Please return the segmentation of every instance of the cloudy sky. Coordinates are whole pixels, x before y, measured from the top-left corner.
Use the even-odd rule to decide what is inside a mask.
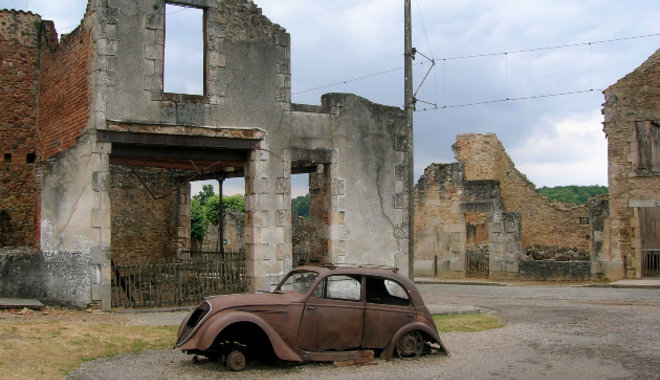
[[[415,118],[415,170],[418,177],[431,162],[453,162],[454,158],[451,149],[457,134],[495,132],[520,171],[538,186],[607,184],[606,140],[602,131],[601,105],[604,99],[601,91],[637,67],[660,47],[660,3],[656,0],[499,0],[412,0],[413,45],[424,55],[436,61],[417,96],[418,100],[438,105],[419,102]],[[292,39],[292,82],[293,102],[317,105],[323,92],[351,92],[382,104],[403,106],[403,0],[255,0],[269,18],[287,29]],[[85,0],[0,0],[0,7],[30,10],[55,21],[58,32],[67,33],[79,23],[86,5]],[[430,63],[419,54],[415,62],[415,89],[430,67]],[[239,184],[228,183],[225,193],[241,192]]]

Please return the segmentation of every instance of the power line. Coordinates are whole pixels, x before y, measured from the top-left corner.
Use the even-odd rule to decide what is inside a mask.
[[[363,76],[355,78],[329,84],[323,85],[292,93],[292,95],[295,95],[309,92],[321,89],[335,86],[345,84],[356,81],[367,79],[373,77],[378,76],[397,71],[402,70],[403,66],[398,67],[394,68]],[[418,65],[422,63],[416,64]]]
[[[604,89],[589,89],[585,90],[580,90],[557,93],[537,95],[528,96],[511,98],[497,99],[485,101],[450,105],[446,105],[430,108],[417,109],[416,111],[420,112],[438,110],[456,108],[460,108],[467,107],[490,104],[507,102],[511,101],[528,100],[544,98],[556,97],[574,95],[589,93],[597,91],[598,92],[604,91]]]
[[[490,53],[484,53],[471,55],[439,58],[443,60],[454,60],[486,57],[502,55],[534,52],[548,50],[552,50],[570,48],[574,47],[585,46],[608,43],[642,38],[655,37],[660,36],[660,33],[653,33],[655,34],[650,34],[617,38],[605,40],[569,44],[532,48],[514,51],[510,51]]]
[[[489,57],[501,55],[516,54],[520,54],[548,50],[564,49],[582,46],[592,46],[598,44],[602,44],[636,39],[654,37],[660,36],[660,33],[649,34],[594,41],[559,45],[539,47],[512,51],[489,53],[483,53],[471,55],[449,57],[434,59],[434,61],[441,60],[443,63],[442,67],[444,71],[444,62],[451,60],[456,60],[476,58]],[[394,68],[342,81],[331,83],[310,88],[292,93],[292,95],[296,95],[326,88],[347,84],[353,82],[371,78],[404,69],[400,66]],[[507,99],[502,99],[491,102],[498,102],[507,101]],[[523,98],[513,98],[510,100],[523,100]],[[472,105],[485,104],[483,102],[479,102]],[[424,62],[413,64],[415,65],[422,65]],[[443,84],[443,96],[444,94],[444,82]]]

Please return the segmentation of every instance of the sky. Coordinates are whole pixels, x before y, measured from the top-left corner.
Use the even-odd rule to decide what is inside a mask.
[[[639,66],[660,47],[660,3],[656,0],[499,0],[412,0],[413,46],[417,48],[414,73],[418,104],[414,119],[415,171],[417,179],[429,164],[455,162],[451,147],[459,133],[495,133],[520,171],[537,186],[582,185],[607,185],[607,141],[602,130],[602,91]],[[403,0],[255,0],[269,19],[287,29],[291,37],[292,102],[319,105],[321,95],[328,92],[351,92],[378,103],[399,107],[403,106]],[[58,32],[67,33],[78,25],[86,5],[85,0],[0,0],[0,7],[29,10],[55,22]],[[242,193],[242,183],[232,180],[225,183],[225,194]],[[295,177],[293,183],[293,196],[306,192],[305,178]],[[181,87],[190,88],[184,75],[180,75]],[[419,85],[428,70],[427,81]]]

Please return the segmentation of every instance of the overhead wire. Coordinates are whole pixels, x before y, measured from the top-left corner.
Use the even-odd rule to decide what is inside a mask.
[[[483,53],[468,55],[439,58],[442,62],[441,81],[441,90],[443,105],[432,108],[417,109],[417,111],[426,111],[436,109],[456,108],[520,100],[524,100],[571,95],[587,93],[600,90],[592,89],[592,75],[593,45],[660,36],[660,32],[648,34],[593,41],[531,48],[511,51]],[[511,54],[519,54],[549,50],[563,49],[577,47],[581,46],[590,46],[589,87],[590,89],[539,95],[509,98],[508,93],[508,56]],[[446,99],[446,90],[445,85],[446,67],[445,62],[452,60],[457,60],[498,56],[503,54],[507,59],[506,63],[505,84],[505,98],[501,99],[496,99],[480,102],[465,103],[453,105],[448,105],[444,104]],[[322,85],[292,93],[292,95],[300,94],[366,79],[382,75],[403,69],[403,66],[394,68],[374,73],[347,80]],[[422,21],[422,29],[426,35],[426,31]],[[423,62],[413,64],[422,66]],[[437,60],[432,58],[430,59],[433,61]]]

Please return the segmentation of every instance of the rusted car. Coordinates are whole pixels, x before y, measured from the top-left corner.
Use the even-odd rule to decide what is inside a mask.
[[[175,346],[189,354],[205,356],[212,360],[222,360],[230,370],[241,370],[245,365],[247,357],[268,354],[285,361],[342,361],[359,360],[377,353],[383,358],[389,359],[395,354],[401,357],[412,357],[435,352],[446,353],[432,318],[413,282],[393,268],[358,266],[340,266],[329,264],[325,265],[299,267],[289,272],[271,293],[215,296],[205,300],[183,320],[180,326]]]

